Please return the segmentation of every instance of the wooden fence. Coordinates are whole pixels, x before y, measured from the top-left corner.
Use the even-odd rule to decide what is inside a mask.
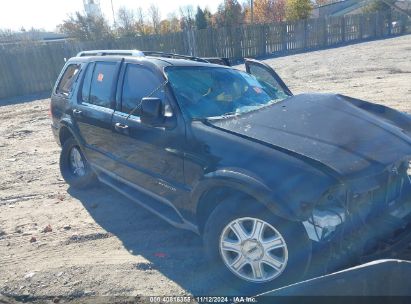
[[[269,24],[247,25],[240,27],[197,30],[160,35],[155,35],[105,41],[89,42],[80,42],[72,40],[60,42],[36,43],[25,43],[0,45],[0,99],[10,97],[47,91],[51,89],[64,63],[64,58],[70,58],[80,51],[94,49],[134,49],[162,51],[206,57],[218,56],[234,59],[272,55],[286,54],[336,46],[349,43],[411,33],[411,20],[402,14],[395,12],[388,14],[376,13],[300,21]]]

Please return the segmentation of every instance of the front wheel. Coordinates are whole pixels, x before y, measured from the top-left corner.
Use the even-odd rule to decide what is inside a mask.
[[[245,293],[254,293],[272,289],[298,281],[305,274],[311,258],[311,243],[307,236],[305,231],[301,224],[287,221],[276,216],[266,209],[255,202],[248,202],[248,204],[239,204],[235,202],[222,202],[211,214],[204,231],[204,243],[209,263],[214,266],[214,271],[226,282],[231,286]]]

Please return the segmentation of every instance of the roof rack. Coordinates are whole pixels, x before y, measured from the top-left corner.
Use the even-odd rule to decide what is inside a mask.
[[[208,61],[204,59],[197,57],[193,56],[183,55],[178,54],[161,52],[153,51],[143,51],[142,53],[146,56],[160,57],[180,59],[192,60],[193,61],[208,63]]]
[[[148,56],[164,58],[184,59],[199,62],[209,63],[209,60],[198,57],[171,53],[152,51],[127,50],[92,50],[90,51],[82,51],[77,54],[77,57],[94,56],[132,56],[141,57]]]
[[[83,51],[78,53],[76,57],[95,56],[117,56],[115,55],[124,56],[129,56],[144,57],[144,53],[138,50],[94,50],[90,51]]]

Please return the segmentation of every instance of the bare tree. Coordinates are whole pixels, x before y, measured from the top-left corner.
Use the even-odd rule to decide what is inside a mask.
[[[102,17],[98,16],[88,16],[77,12],[66,20],[64,20],[62,24],[58,26],[59,31],[66,34],[70,37],[76,38],[80,40],[101,40],[113,38],[113,34],[107,20]]]
[[[16,36],[10,29],[0,29],[0,42],[9,42],[14,40],[16,39],[15,35]]]
[[[135,28],[136,22],[135,16],[133,11],[128,9],[124,7],[122,7],[118,10],[117,17],[117,23],[119,28],[118,28],[120,36],[127,36],[125,37],[135,36],[136,34]]]
[[[182,29],[191,28],[194,26],[195,22],[195,12],[193,6],[189,5],[184,6],[180,7],[181,23],[181,25]]]
[[[144,27],[145,23],[143,9],[140,7],[138,7],[136,11],[136,29],[139,35],[144,35]]]
[[[152,4],[148,9],[148,14],[152,28],[153,28],[155,34],[159,34],[160,32],[160,27],[161,17],[159,8],[156,5]]]
[[[175,12],[168,14],[168,19],[170,22],[170,31],[173,32],[177,32],[181,30],[180,23],[180,19],[179,21],[177,14]]]

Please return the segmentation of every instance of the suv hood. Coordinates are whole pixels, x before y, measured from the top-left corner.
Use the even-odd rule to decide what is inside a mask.
[[[372,174],[377,170],[382,170],[391,164],[411,155],[411,138],[405,134],[401,128],[380,113],[376,115],[362,106],[363,101],[339,95],[323,94],[303,94],[290,97],[276,104],[245,114],[237,116],[207,121],[215,127],[271,146],[321,163],[341,175],[347,177],[354,177],[358,172]]]

